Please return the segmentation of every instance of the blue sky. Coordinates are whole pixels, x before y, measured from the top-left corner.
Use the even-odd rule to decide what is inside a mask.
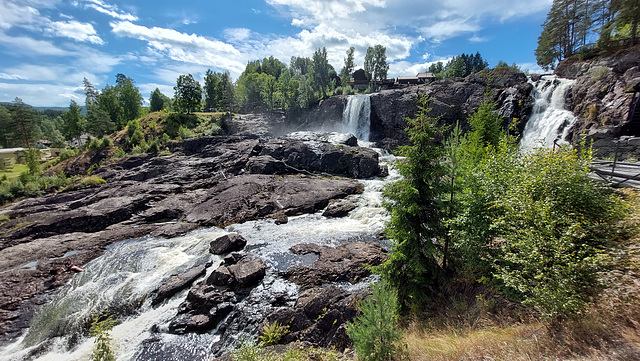
[[[191,73],[202,82],[206,70],[229,71],[235,80],[248,61],[273,55],[288,64],[291,56],[311,56],[315,49],[325,45],[332,65],[340,72],[347,49],[354,45],[356,65],[362,66],[367,47],[379,44],[386,46],[390,67],[389,76],[412,75],[425,70],[431,62],[450,59],[454,55],[479,51],[492,67],[500,60],[520,65],[523,69],[536,70],[534,51],[541,27],[553,0],[234,0],[183,1],[59,0],[0,0],[0,101],[12,101],[17,96],[33,106],[68,106],[71,99],[84,104],[82,81],[85,76],[98,89],[115,82],[115,74],[122,73],[133,78],[146,99],[156,87],[169,96],[173,96],[173,88],[178,75]]]

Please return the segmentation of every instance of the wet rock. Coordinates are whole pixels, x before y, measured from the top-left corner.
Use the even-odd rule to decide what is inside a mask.
[[[281,213],[279,213],[274,216],[275,221],[274,222],[276,225],[287,224],[289,220],[288,221],[288,216],[283,212]]]
[[[153,300],[152,304],[156,305],[171,297],[180,291],[191,285],[196,279],[203,276],[206,271],[206,265],[199,265],[181,274],[172,276],[159,287],[155,292],[155,297]]]
[[[375,266],[383,263],[387,258],[386,252],[379,244],[363,242],[354,242],[343,246],[336,248],[311,244],[302,244],[294,246],[289,250],[293,253],[298,254],[316,253],[319,257],[311,266],[293,267],[283,272],[283,276],[290,281],[296,283],[303,289],[307,289],[325,284],[330,282],[347,281],[354,284],[370,274],[365,265]]]
[[[278,310],[269,315],[263,324],[267,325],[276,322],[289,327],[289,332],[279,341],[284,344],[294,342],[308,342],[317,347],[333,347],[340,351],[353,345],[346,332],[346,323],[353,320],[357,314],[356,301],[366,295],[367,291],[352,293],[334,286],[324,288],[314,288],[304,292],[293,307]]]
[[[239,262],[228,267],[229,271],[241,287],[247,287],[253,285],[263,278],[266,272],[267,267],[261,259],[251,256],[247,256],[242,258]]]
[[[232,233],[220,237],[210,242],[210,253],[217,255],[230,252],[238,251],[244,248],[247,243],[246,239],[239,235],[234,233]]]
[[[231,286],[234,281],[234,277],[231,273],[228,267],[222,266],[212,272],[212,273],[207,280],[207,284],[219,286]]]
[[[355,202],[351,200],[331,200],[328,206],[322,215],[326,217],[333,217],[338,218],[347,216],[350,212],[356,208]]]

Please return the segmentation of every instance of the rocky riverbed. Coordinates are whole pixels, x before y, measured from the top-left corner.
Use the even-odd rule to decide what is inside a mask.
[[[374,177],[385,172],[378,164],[378,153],[368,148],[319,141],[278,138],[259,139],[254,136],[198,137],[173,144],[171,154],[162,156],[145,155],[129,157],[96,170],[93,174],[106,180],[106,185],[23,200],[0,209],[0,216],[10,219],[0,225],[0,302],[0,339],[5,343],[14,339],[29,325],[34,309],[48,300],[49,295],[72,275],[67,271],[58,277],[49,273],[69,259],[80,266],[102,254],[106,247],[115,242],[146,235],[173,237],[204,226],[224,226],[256,219],[270,219],[285,224],[288,217],[323,210],[333,201],[362,192],[364,186],[353,179]],[[185,285],[203,272],[194,270]]]

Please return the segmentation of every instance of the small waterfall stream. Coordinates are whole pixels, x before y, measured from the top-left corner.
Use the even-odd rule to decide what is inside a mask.
[[[555,76],[544,76],[536,82],[528,81],[534,86],[533,95],[535,99],[532,115],[525,127],[520,145],[521,150],[526,151],[541,147],[550,148],[554,147],[554,142],[559,145],[568,144],[567,138],[576,118],[571,111],[565,109],[566,97],[574,83],[574,80],[559,78]]]
[[[347,103],[343,111],[343,132],[355,135],[358,140],[368,142],[370,133],[370,120],[371,104],[369,95],[351,95],[348,99]]]
[[[364,193],[350,196],[357,206],[346,218],[327,218],[318,213],[291,217],[287,224],[275,225],[273,220],[258,220],[229,226],[224,229],[214,227],[200,229],[179,237],[168,239],[147,236],[116,243],[109,246],[103,255],[85,265],[85,272],[74,275],[71,281],[60,289],[49,303],[37,313],[30,328],[20,339],[0,350],[0,360],[84,361],[90,359],[94,338],[88,336],[87,325],[96,314],[107,309],[116,315],[119,324],[110,332],[118,361],[175,360],[208,361],[213,357],[211,347],[220,338],[214,331],[203,334],[190,333],[177,335],[166,332],[169,323],[186,297],[187,291],[183,291],[155,308],[151,304],[150,294],[171,275],[183,272],[196,265],[212,262],[209,272],[213,271],[221,261],[221,257],[212,255],[208,251],[210,241],[230,232],[240,233],[248,242],[246,250],[262,259],[269,267],[263,282],[252,291],[250,295],[237,306],[246,310],[257,319],[261,319],[273,310],[272,300],[282,294],[295,296],[298,291],[297,286],[279,277],[279,272],[295,265],[308,264],[314,261],[314,255],[297,256],[288,251],[291,246],[302,243],[315,243],[320,245],[335,246],[358,240],[377,241],[376,235],[383,228],[388,216],[382,205],[382,190],[385,184],[400,177],[394,168],[390,166],[390,175],[384,179],[378,178],[360,181],[364,186]],[[394,157],[379,149],[381,164],[392,165]],[[357,285],[344,284],[339,286],[351,288],[366,287],[371,280],[366,280]]]

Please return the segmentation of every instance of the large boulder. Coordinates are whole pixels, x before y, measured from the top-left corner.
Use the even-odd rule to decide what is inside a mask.
[[[233,252],[241,250],[246,246],[247,242],[243,237],[235,233],[231,233],[220,237],[210,242],[210,247],[209,251],[213,254],[218,255],[225,253]]]
[[[166,281],[155,291],[155,295],[152,304],[156,305],[171,297],[180,291],[191,285],[196,279],[203,276],[206,272],[206,267],[209,265],[198,265],[181,274],[172,276]]]

